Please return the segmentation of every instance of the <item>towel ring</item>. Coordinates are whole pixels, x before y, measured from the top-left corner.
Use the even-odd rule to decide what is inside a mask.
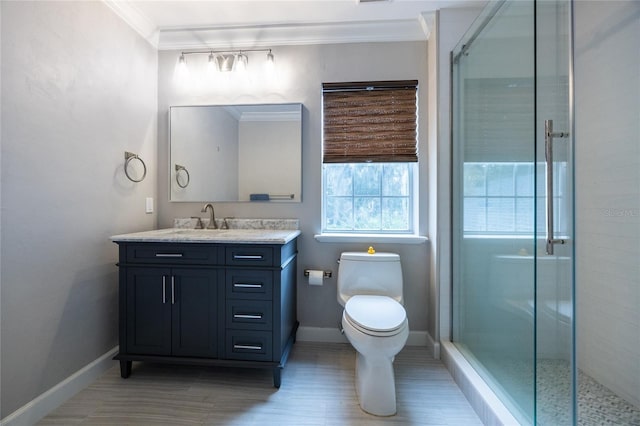
[[[130,180],[137,183],[143,181],[147,173],[147,169],[146,165],[142,159],[136,154],[129,152],[125,151],[125,161],[124,170],[127,177]],[[144,169],[142,177],[138,180],[131,177],[128,171],[129,163],[135,159],[140,161]]]
[[[185,167],[181,165],[175,164],[176,178],[177,185],[181,188],[185,188],[189,185],[190,179],[190,175],[188,171]],[[185,184],[183,185],[180,183],[179,178],[179,172],[183,170],[186,174],[187,179]]]

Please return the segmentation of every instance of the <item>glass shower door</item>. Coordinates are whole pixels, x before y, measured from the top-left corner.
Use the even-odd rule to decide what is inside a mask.
[[[491,2],[452,53],[453,151],[453,342],[521,424],[564,425],[574,421],[573,271],[573,174],[571,144],[572,140],[570,18],[570,0],[523,1],[504,0]]]
[[[535,5],[533,1],[499,1],[489,4],[474,25],[452,53],[453,119],[453,341],[486,382],[522,424],[532,424],[535,420],[535,323],[536,205],[539,201],[535,195],[536,174],[538,170],[535,155]]]
[[[573,157],[572,149],[573,133],[572,125],[573,115],[571,28],[571,2],[567,0],[536,1],[536,169],[536,191],[538,195],[536,238],[538,248],[536,262],[536,424],[558,426],[575,424],[575,369],[573,273],[574,234]]]

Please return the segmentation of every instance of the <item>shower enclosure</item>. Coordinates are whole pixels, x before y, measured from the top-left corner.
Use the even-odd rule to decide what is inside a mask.
[[[632,1],[574,3],[568,0],[502,0],[489,3],[452,53],[452,202],[453,342],[520,423],[547,425],[598,424],[640,424],[640,332],[640,275],[638,265],[640,258],[640,49],[640,3]],[[591,407],[592,399],[605,398],[609,408]],[[595,246],[609,247],[613,252],[596,254]],[[618,386],[624,372],[634,376]],[[599,160],[608,160],[608,175]],[[612,356],[619,365],[606,367]],[[596,387],[607,395],[595,397]],[[604,226],[609,235],[597,231]],[[603,114],[609,121],[600,123]],[[609,347],[593,350],[600,344]]]

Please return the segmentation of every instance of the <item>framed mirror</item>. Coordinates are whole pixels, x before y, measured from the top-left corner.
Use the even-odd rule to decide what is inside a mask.
[[[175,202],[265,201],[288,202],[301,202],[301,190],[302,130],[301,125],[302,105],[298,103],[284,104],[232,105],[174,106],[169,108],[170,138],[169,200]]]

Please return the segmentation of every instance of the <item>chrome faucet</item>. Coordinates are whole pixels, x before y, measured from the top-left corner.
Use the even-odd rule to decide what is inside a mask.
[[[217,229],[217,225],[215,219],[214,206],[210,203],[206,203],[200,212],[205,213],[210,207],[210,220],[207,229]]]

